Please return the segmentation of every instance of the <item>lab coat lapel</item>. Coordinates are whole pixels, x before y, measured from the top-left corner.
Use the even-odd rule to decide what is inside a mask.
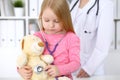
[[[77,13],[79,5],[80,0],[79,0],[77,4],[76,4],[74,8],[71,12],[71,15],[73,16],[71,16],[73,21],[74,19],[75,21],[75,17]],[[72,0],[71,4],[70,5],[70,9],[71,9],[77,0]]]

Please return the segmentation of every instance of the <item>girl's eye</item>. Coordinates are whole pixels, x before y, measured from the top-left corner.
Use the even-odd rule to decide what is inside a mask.
[[[60,23],[58,22],[60,21],[56,20],[53,22]]]
[[[45,22],[49,22],[49,20],[45,20]]]

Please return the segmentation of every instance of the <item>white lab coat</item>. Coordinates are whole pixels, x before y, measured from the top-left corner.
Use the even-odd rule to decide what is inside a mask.
[[[84,8],[81,9],[79,8],[78,7],[80,0],[79,1],[72,11],[71,12],[72,20],[76,34],[80,37],[81,43],[80,42],[81,48],[80,54],[81,62],[81,66],[90,76],[97,75],[103,75],[104,73],[103,67],[104,61],[106,57],[108,54],[109,49],[111,42],[113,38],[112,36],[114,31],[113,10],[113,3],[109,0],[99,0],[99,13],[97,17],[96,16],[97,6],[95,6],[89,13],[87,17],[87,14],[86,14],[89,9],[94,3],[95,0],[89,0],[89,1]],[[76,1],[77,0],[72,0],[71,4],[70,5],[70,9]],[[85,32],[86,30],[86,34]]]

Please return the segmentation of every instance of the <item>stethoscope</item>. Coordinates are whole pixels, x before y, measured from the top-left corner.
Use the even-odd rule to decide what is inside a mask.
[[[65,36],[65,35],[55,44],[53,49],[52,51],[49,47],[49,44],[45,37],[43,33],[43,31],[41,31],[41,34],[45,44],[46,48],[50,54],[51,55],[53,56],[53,54],[55,51],[57,47],[62,40]],[[58,77],[55,77],[55,80],[58,80]],[[52,62],[52,64],[53,64],[53,63]],[[63,76],[64,76],[64,75],[63,74]]]
[[[95,5],[97,5],[96,17],[97,15],[98,17],[99,9],[99,0],[95,0],[94,4],[89,8],[86,14],[87,14],[87,16],[85,20],[84,26],[85,26],[87,22],[87,18],[91,10],[92,10]],[[79,1],[80,0],[77,0],[74,4],[70,10],[71,13],[72,11],[75,7]],[[85,30],[84,33],[92,34],[91,33],[91,31],[89,31]]]
[[[67,34],[63,35],[63,36],[54,46],[53,50],[52,51],[49,47],[49,44],[44,35],[44,33],[42,29],[42,27],[40,27],[40,32],[41,34],[46,47],[46,48],[48,51],[50,55],[54,55],[52,54],[56,51],[56,47],[57,48],[59,44],[65,36]],[[38,25],[41,26],[41,21],[42,20],[38,19]]]
[[[64,34],[61,39],[55,44],[53,49],[52,51],[49,47],[49,44],[45,37],[43,33],[43,31],[41,31],[41,34],[45,44],[46,48],[50,54],[50,55],[54,55],[53,54],[56,50],[56,49],[59,44],[63,39],[65,36]]]
[[[99,0],[95,0],[94,4],[88,9],[87,14],[88,15],[92,8],[96,5],[97,5],[96,17],[98,15],[99,11]],[[77,0],[74,4],[70,10],[70,13],[72,11],[78,2],[80,0]]]

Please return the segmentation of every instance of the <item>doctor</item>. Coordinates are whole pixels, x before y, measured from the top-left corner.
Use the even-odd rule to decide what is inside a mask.
[[[79,37],[81,40],[81,53],[80,51],[81,64],[82,66],[78,72],[75,76],[80,77],[88,77],[93,76],[104,75],[104,61],[108,54],[109,49],[112,39],[113,32],[114,30],[113,13],[113,3],[109,0],[72,0],[72,1],[70,5],[72,19],[74,27],[76,33]]]

